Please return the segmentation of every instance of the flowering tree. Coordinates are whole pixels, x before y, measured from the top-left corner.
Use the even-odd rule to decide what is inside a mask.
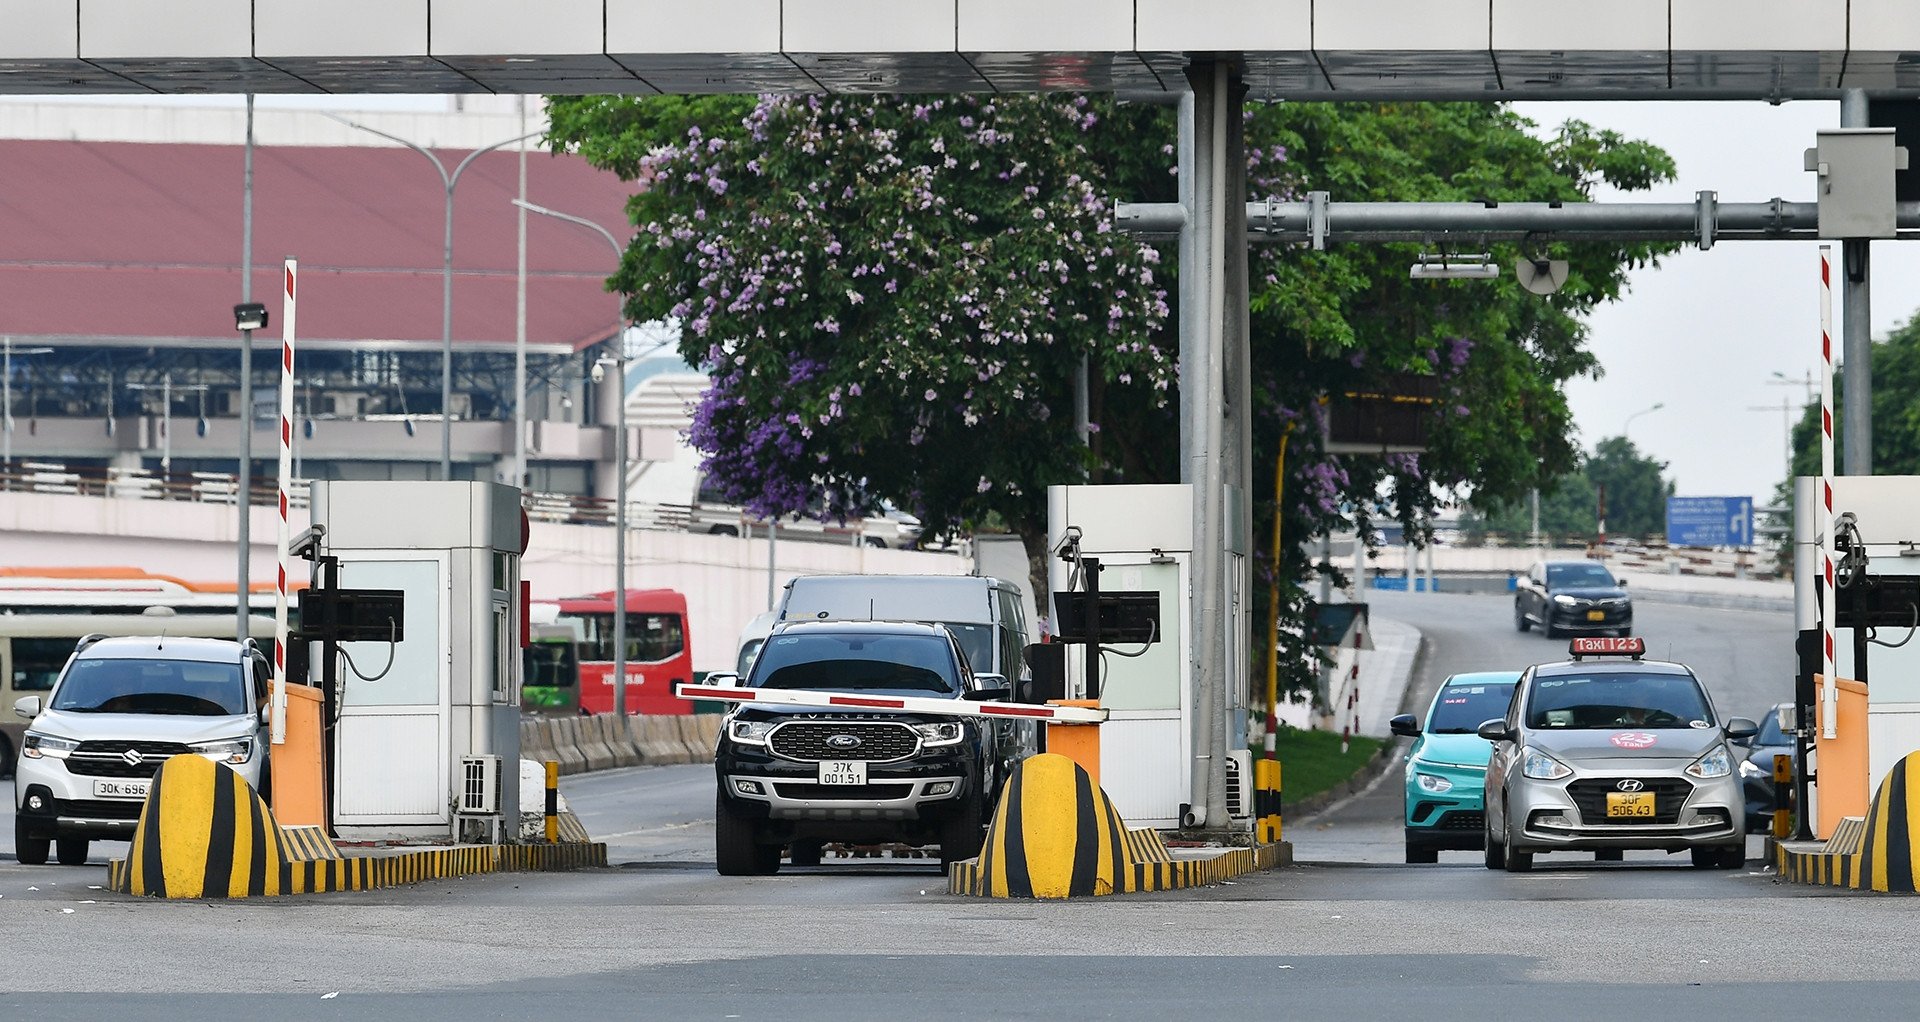
[[[818,501],[831,515],[889,498],[920,514],[934,530],[1002,521],[1032,540],[1043,532],[1044,486],[1077,480],[1163,482],[1179,479],[1176,379],[1166,300],[1173,273],[1150,246],[1110,229],[1110,201],[1174,199],[1174,120],[1168,108],[1068,97],[551,98],[552,142],[636,180],[630,213],[639,230],[616,279],[635,317],[678,319],[684,356],[715,379],[698,409],[691,438],[730,495],[763,515],[797,512]],[[1277,512],[1292,543],[1277,568],[1262,548],[1255,571],[1281,580],[1282,619],[1297,636],[1312,570],[1298,542],[1390,516],[1415,527],[1438,504],[1467,495],[1495,505],[1576,468],[1577,450],[1562,385],[1599,369],[1584,345],[1584,313],[1624,291],[1627,270],[1660,253],[1647,244],[1586,243],[1555,248],[1574,265],[1567,287],[1544,300],[1511,282],[1410,282],[1417,246],[1348,245],[1325,252],[1257,245],[1250,260],[1257,536],[1266,537]],[[1294,198],[1324,188],[1340,200],[1585,201],[1600,182],[1630,190],[1672,176],[1672,163],[1658,148],[1574,123],[1545,138],[1509,109],[1493,104],[1279,104],[1251,109],[1247,124],[1250,198]],[[1431,449],[1420,457],[1332,456],[1323,450],[1321,398],[1412,373],[1437,377],[1443,397],[1430,424]],[[1071,431],[1070,378],[1083,355],[1091,362],[1094,448],[1084,451]],[[1280,651],[1290,685],[1310,682],[1312,656],[1287,637]],[[1284,433],[1290,442],[1286,501],[1274,502],[1273,456]],[[1509,265],[1519,249],[1488,245]]]
[[[615,281],[637,318],[670,318],[682,324],[681,353],[714,381],[696,409],[690,439],[723,492],[758,515],[857,514],[888,497],[920,515],[934,532],[997,518],[1031,535],[1043,532],[1045,484],[1085,478],[1091,463],[1071,429],[1071,380],[1082,357],[1111,386],[1133,390],[1148,409],[1167,406],[1175,381],[1174,356],[1163,345],[1168,309],[1156,250],[1111,228],[1113,190],[1087,143],[1104,113],[1084,97],[764,98],[731,122],[685,124],[683,133],[631,161],[639,190],[629,206],[639,232]]]

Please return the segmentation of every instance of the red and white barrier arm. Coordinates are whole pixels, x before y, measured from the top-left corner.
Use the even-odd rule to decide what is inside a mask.
[[[863,695],[829,691],[727,687],[683,683],[674,687],[678,698],[789,706],[883,710],[965,717],[1013,718],[1063,723],[1102,723],[1108,718],[1108,709],[1098,708],[969,701],[931,697],[906,697]]]

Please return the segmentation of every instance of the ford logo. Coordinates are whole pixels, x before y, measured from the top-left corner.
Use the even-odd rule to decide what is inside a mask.
[[[857,748],[863,744],[863,740],[858,736],[850,734],[835,734],[825,739],[825,744],[830,748],[838,750],[849,750]]]
[[[1638,792],[1644,789],[1645,786],[1643,782],[1637,779],[1625,779],[1617,782],[1616,787],[1619,791],[1626,792]]]

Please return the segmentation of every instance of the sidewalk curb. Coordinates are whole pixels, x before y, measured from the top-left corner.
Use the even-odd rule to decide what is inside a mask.
[[[1357,797],[1363,797],[1375,789],[1403,759],[1406,743],[1398,738],[1391,738],[1353,776],[1329,789],[1303,799],[1287,807],[1286,815],[1296,823],[1304,823],[1341,807]],[[1423,632],[1420,637],[1403,684],[1397,712],[1407,713],[1414,697],[1414,683],[1429,653],[1429,641]]]

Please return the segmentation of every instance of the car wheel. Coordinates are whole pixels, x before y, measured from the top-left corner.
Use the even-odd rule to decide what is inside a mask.
[[[52,842],[49,838],[29,836],[20,818],[16,816],[16,824],[15,843],[17,860],[24,865],[43,865],[47,862]]]
[[[1719,863],[1719,868],[1729,870],[1735,870],[1744,868],[1746,863],[1746,853],[1745,842],[1734,845],[1729,845],[1722,848]]]
[[[754,821],[733,810],[723,796],[716,798],[716,836],[715,841],[716,869],[721,875],[734,876],[764,875],[776,872],[779,864],[779,846],[758,844],[758,827]]]
[[[1527,618],[1521,605],[1516,601],[1514,609],[1514,622],[1517,631],[1521,633],[1530,632],[1533,623]]]
[[[1438,862],[1438,849],[1408,842],[1405,847],[1405,862],[1409,864],[1430,864]]]
[[[67,866],[79,866],[86,865],[90,843],[87,838],[60,838],[57,842],[57,857],[59,864]]]
[[[1739,845],[1697,847],[1689,850],[1694,868],[1705,869],[1738,869],[1745,865],[1745,842]]]
[[[1484,832],[1484,863],[1486,868],[1490,870],[1498,870],[1504,867],[1504,844],[1495,838],[1490,827]]]
[[[709,528],[708,535],[739,536],[739,530],[737,527],[725,525],[715,525]]]
[[[867,547],[884,549],[887,548],[887,543],[882,539],[878,537],[865,537],[864,543]]]
[[[1600,849],[1595,851],[1595,862],[1619,862],[1624,861],[1624,849]]]
[[[941,829],[940,854],[943,869],[956,862],[975,857],[980,854],[983,836],[983,812],[978,798],[968,798],[964,807],[944,822]]]
[[[17,760],[11,743],[4,735],[0,735],[0,779],[14,779],[16,775]]]
[[[1522,873],[1529,872],[1533,866],[1534,852],[1515,849],[1510,843],[1505,846],[1503,867],[1508,873]]]
[[[798,867],[816,867],[821,865],[823,857],[823,843],[818,841],[796,841],[789,847],[789,860],[792,865]]]
[[[1541,628],[1543,636],[1550,640],[1555,639],[1560,637],[1562,631],[1553,626],[1551,613],[1543,611]]]

